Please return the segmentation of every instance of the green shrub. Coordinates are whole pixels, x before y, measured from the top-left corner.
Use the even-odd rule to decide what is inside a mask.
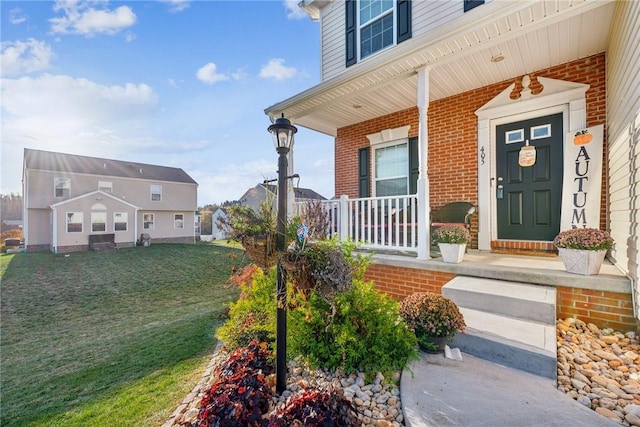
[[[314,294],[289,314],[289,346],[291,354],[299,354],[307,358],[313,367],[331,370],[342,368],[345,372],[364,371],[368,376],[378,371],[386,372],[401,369],[416,353],[416,337],[407,327],[399,315],[399,303],[385,295],[374,290],[371,283],[355,280],[352,287],[348,292],[337,294],[334,301],[335,313],[327,301]]]
[[[266,275],[259,269],[252,270],[251,275],[244,282],[240,282],[241,295],[237,302],[229,304],[229,320],[217,330],[216,337],[224,342],[230,348],[245,347],[255,340],[271,344],[275,342],[276,320],[276,304],[275,295],[276,269],[272,268]]]

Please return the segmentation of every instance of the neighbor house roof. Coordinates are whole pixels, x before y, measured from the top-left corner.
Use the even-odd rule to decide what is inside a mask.
[[[24,163],[25,169],[76,173],[129,178],[197,184],[185,171],[179,168],[161,166],[125,161],[68,154],[28,149],[24,150]]]
[[[296,187],[294,187],[294,194],[296,199],[317,200],[328,200],[323,196],[311,189]],[[267,184],[263,186],[265,186],[271,193],[277,194],[277,186],[273,185]]]

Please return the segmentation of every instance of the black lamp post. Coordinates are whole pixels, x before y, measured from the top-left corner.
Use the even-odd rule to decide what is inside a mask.
[[[280,258],[285,249],[285,238],[287,215],[287,175],[288,163],[287,156],[293,144],[293,135],[298,131],[282,113],[282,118],[277,118],[274,123],[268,127],[268,131],[272,133],[276,150],[279,155],[278,168],[278,199],[276,248],[278,252],[277,271],[277,308],[276,341],[276,392],[281,393],[286,389],[286,338],[287,332],[286,309],[286,277],[282,267]]]

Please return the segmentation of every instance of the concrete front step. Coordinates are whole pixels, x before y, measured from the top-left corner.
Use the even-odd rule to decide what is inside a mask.
[[[463,352],[495,363],[524,371],[555,380],[557,376],[557,359],[556,352],[552,352],[477,330],[468,327],[464,333],[457,334],[450,345],[453,348],[458,348]]]
[[[456,335],[452,345],[467,353],[501,364],[550,378],[556,378],[556,320],[555,307],[556,297],[555,288],[551,287],[464,276],[458,276],[442,287],[442,294],[456,303],[464,316],[467,327],[465,333]]]
[[[556,316],[555,308],[556,300],[556,291],[554,287],[528,284],[465,276],[457,276],[445,285],[442,290],[442,295],[454,301],[458,306],[484,312],[496,314],[513,318],[551,325],[555,326]]]

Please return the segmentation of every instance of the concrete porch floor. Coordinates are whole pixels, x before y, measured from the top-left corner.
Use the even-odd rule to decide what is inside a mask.
[[[437,252],[432,254],[433,258],[429,260],[416,260],[415,254],[405,253],[374,253],[371,260],[377,264],[426,270],[448,272],[460,275],[543,285],[571,287],[604,291],[626,293],[631,293],[631,281],[615,266],[611,264],[609,260],[605,261],[598,275],[584,276],[566,272],[559,256],[536,256],[501,254],[469,249],[465,255],[464,260],[459,264],[444,263]]]

